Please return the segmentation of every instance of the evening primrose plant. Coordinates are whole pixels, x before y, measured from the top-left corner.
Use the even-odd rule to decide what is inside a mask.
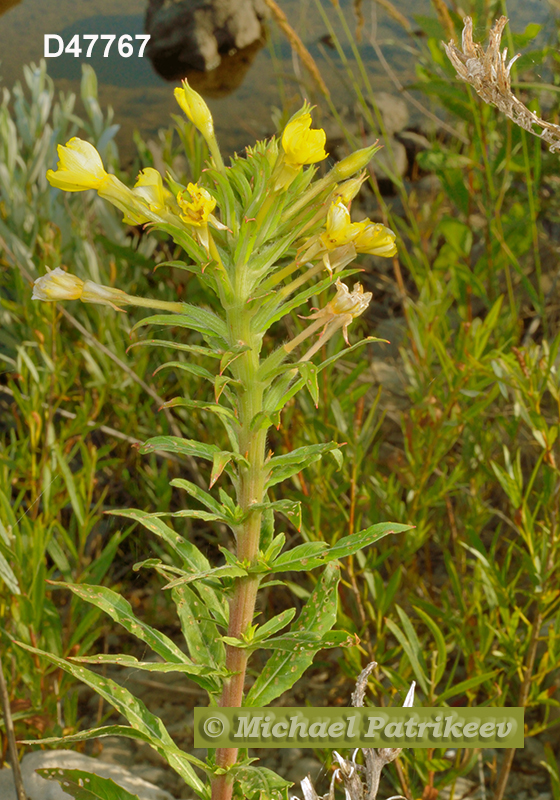
[[[367,308],[372,296],[357,282],[351,287],[344,280],[361,270],[349,267],[360,252],[390,257],[396,253],[395,233],[378,223],[351,220],[349,207],[364,179],[364,169],[378,148],[374,145],[356,152],[317,179],[315,165],[325,159],[325,131],[314,129],[307,104],[287,124],[281,137],[258,143],[225,167],[216,141],[212,117],[203,99],[186,84],[174,92],[181,108],[206,140],[212,159],[198,183],[182,186],[168,173],[165,183],[157,170],[144,168],[132,190],[107,171],[94,146],[75,137],[58,149],[59,163],[46,174],[52,186],[71,192],[93,189],[124,213],[124,222],[167,233],[184,251],[186,260],[166,264],[195,274],[214,299],[212,308],[133,296],[55,268],[34,282],[33,298],[49,302],[78,299],[124,311],[123,306],[146,306],[164,312],[140,320],[132,330],[148,325],[193,331],[193,344],[162,338],[133,342],[132,346],[163,346],[208,360],[206,368],[179,359],[160,366],[190,371],[210,385],[210,400],[176,397],[164,405],[215,414],[223,426],[225,445],[160,435],[143,443],[142,454],[156,450],[203,459],[212,465],[208,492],[183,477],[170,482],[190,497],[189,508],[168,515],[129,508],[107,512],[139,522],[174,550],[179,566],[170,566],[154,558],[142,563],[162,575],[176,605],[187,651],[134,616],[129,602],[107,587],[63,584],[78,596],[103,610],[152,649],[159,660],[140,662],[129,656],[104,655],[64,660],[44,653],[49,660],[91,686],[127,719],[131,726],[109,725],[52,743],[119,734],[146,741],[165,758],[201,798],[287,797],[288,783],[231,748],[218,749],[204,762],[178,749],[160,720],[121,686],[84,667],[83,663],[116,664],[157,672],[180,671],[208,692],[210,704],[226,707],[266,706],[291,687],[302,675],[320,649],[355,643],[344,630],[333,631],[337,613],[338,560],[410,526],[382,523],[342,538],[332,547],[319,540],[284,550],[286,535],[275,531],[275,514],[280,513],[299,531],[301,514],[299,502],[269,498],[269,490],[328,453],[341,464],[341,445],[334,442],[309,445],[278,456],[267,449],[267,431],[280,426],[283,407],[303,388],[319,406],[318,374],[340,357],[375,338],[367,338],[350,346],[347,329]],[[297,619],[294,607],[262,623],[254,621],[258,589],[279,583],[284,573],[321,569],[322,573]],[[221,548],[224,563],[213,566],[203,553],[161,519],[167,515],[224,524],[232,532],[233,549]],[[268,333],[278,320],[328,291],[331,299],[305,318],[312,321],[290,341],[274,343]],[[251,686],[246,686],[247,663],[257,649],[273,651]],[[323,346],[340,331],[348,347],[327,358]]]

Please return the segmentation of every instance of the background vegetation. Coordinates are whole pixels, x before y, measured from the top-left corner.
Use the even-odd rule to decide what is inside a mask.
[[[323,372],[319,408],[303,394],[288,408],[270,446],[277,452],[330,439],[345,443],[343,468],[325,460],[295,478],[286,496],[304,501],[303,531],[286,528],[291,541],[329,541],[387,519],[416,525],[414,532],[389,538],[345,564],[339,626],[359,636],[361,644],[337,653],[336,675],[325,689],[325,702],[347,703],[353,680],[369,660],[377,660],[372,703],[398,703],[413,679],[418,682],[417,704],[525,706],[526,737],[540,737],[555,799],[560,798],[558,718],[560,675],[559,413],[560,409],[558,270],[560,175],[558,158],[459,84],[439,42],[461,37],[460,10],[433,0],[433,14],[407,25],[416,61],[415,95],[433,117],[419,116],[405,174],[397,170],[395,139],[388,137],[362,57],[365,29],[337,5],[321,7],[337,71],[351,91],[351,107],[343,119],[313,79],[284,83],[284,120],[304,95],[316,98],[322,119],[340,124],[339,137],[355,147],[381,134],[388,150],[382,180],[372,172],[355,207],[399,232],[399,260],[363,259],[363,282],[375,300],[357,326],[392,343],[354,351]],[[10,636],[62,656],[111,648],[109,624],[92,608],[48,586],[48,579],[100,583],[119,589],[151,618],[167,609],[156,579],[132,572],[133,563],[152,554],[172,559],[144,530],[128,528],[102,511],[119,506],[158,511],[179,510],[179,497],[167,485],[174,474],[208,485],[195,464],[167,456],[139,456],[132,444],[165,433],[212,440],[215,432],[211,415],[157,409],[179,391],[196,398],[197,384],[184,370],[152,374],[156,361],[128,335],[141,310],[121,315],[96,306],[32,304],[30,284],[49,265],[136,294],[203,299],[203,290],[190,275],[152,267],[175,256],[168,242],[122,226],[116,212],[88,195],[63,195],[46,184],[45,171],[54,164],[56,144],[77,134],[90,139],[117,173],[129,182],[140,167],[170,165],[180,180],[198,178],[205,156],[187,123],[161,132],[156,149],[137,139],[138,159],[127,178],[120,173],[112,116],[98,107],[95,75],[84,67],[81,117],[76,116],[74,96],[57,96],[43,67],[31,67],[0,105],[0,592],[2,651],[19,738],[59,735],[78,726],[77,692],[68,692],[68,678],[12,646]],[[475,765],[476,752],[406,751],[389,779],[397,792],[430,800]],[[524,49],[513,85],[535,111],[545,98],[547,119],[558,118],[558,42],[531,51],[537,25],[522,32],[510,32],[511,53]],[[220,526],[183,520],[177,531],[215,549],[226,536]],[[503,4],[479,1],[469,5],[480,40]],[[490,754],[489,773],[499,800],[505,790],[511,760]],[[302,323],[295,317],[278,323],[278,337],[297,332]],[[276,592],[262,612],[269,616],[282,610],[282,592]],[[291,587],[304,599],[313,584],[300,578]],[[344,346],[340,336],[328,342],[326,356]],[[536,66],[550,83],[534,83]],[[398,12],[385,0],[383,7],[398,20]]]

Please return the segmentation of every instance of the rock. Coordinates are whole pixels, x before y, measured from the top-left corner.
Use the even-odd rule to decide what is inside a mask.
[[[407,126],[409,122],[409,113],[406,101],[400,97],[384,92],[377,92],[375,95],[375,102],[378,107],[382,117],[386,132],[390,136],[404,130]]]
[[[286,779],[296,784],[298,784],[309,774],[313,780],[315,780],[322,765],[314,758],[310,756],[306,756],[296,761],[288,770],[286,777]]]
[[[468,800],[479,800],[481,797],[480,785],[463,777],[458,777],[454,785],[453,798],[468,798]],[[449,800],[451,793],[451,785],[441,790],[438,796],[438,800]]]
[[[57,781],[47,780],[36,774],[35,770],[45,768],[79,769],[93,773],[101,777],[109,778],[126,790],[138,796],[140,800],[175,800],[168,792],[132,774],[125,768],[115,764],[110,764],[67,750],[56,751],[36,751],[25,755],[21,762],[21,769],[25,791],[31,800],[71,800],[71,796],[64,792]],[[17,800],[11,769],[7,768],[0,771],[0,800]]]
[[[182,66],[185,73],[189,69],[212,70],[220,64],[221,54],[245,48],[261,38],[261,20],[268,16],[268,10],[263,0],[150,0],[146,14],[145,29],[151,37],[146,52],[158,72],[166,69],[166,61]]]
[[[388,139],[381,139],[380,142],[383,146],[374,156],[371,163],[374,172],[379,179],[388,178],[391,174],[401,176],[405,175],[408,169],[408,159],[405,146],[398,140],[392,138]],[[368,146],[375,143],[377,136],[370,136],[365,140]]]

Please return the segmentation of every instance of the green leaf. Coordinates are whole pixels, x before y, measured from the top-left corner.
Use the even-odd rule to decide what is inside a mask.
[[[297,364],[298,371],[303,378],[316,408],[318,408],[319,404],[318,370],[314,364],[310,362],[303,362]]]
[[[333,442],[328,443],[309,445],[297,448],[289,453],[274,457],[265,465],[270,471],[270,476],[267,481],[266,486],[267,489],[297,474],[311,464],[320,460],[325,453],[334,451],[339,449],[339,443]]]
[[[172,597],[177,609],[183,634],[192,660],[197,664],[215,664],[217,672],[224,674],[224,670],[217,668],[225,663],[225,650],[217,627],[203,603],[189,586],[182,585],[172,589]]]
[[[288,800],[288,788],[294,784],[285,780],[269,769],[264,767],[260,767],[244,766],[239,768],[234,768],[235,780],[241,785],[242,795],[247,800]]]
[[[139,451],[142,455],[157,451],[197,457],[210,461],[212,461],[216,452],[221,452],[217,445],[207,444],[194,440],[171,436],[157,436],[149,439],[139,447]]]
[[[4,581],[9,590],[12,594],[19,595],[20,593],[19,585],[16,577],[6,558],[5,558],[0,551],[0,579]]]
[[[184,565],[195,571],[204,571],[210,568],[210,563],[202,553],[190,542],[182,537],[158,518],[149,513],[137,509],[105,510],[106,514],[126,517],[141,523],[146,529],[158,536],[168,543],[182,560]]]
[[[252,504],[248,513],[255,510],[265,510],[270,509],[281,512],[291,523],[295,525],[299,532],[301,529],[301,505],[300,501],[294,501],[286,499],[275,501],[256,504]]]
[[[413,631],[412,642],[401,630],[395,622],[387,617],[384,622],[401,645],[412,667],[417,680],[425,694],[429,695],[428,682],[425,666],[417,637]],[[397,610],[402,620],[404,613],[397,605]],[[407,629],[407,633],[411,632]]]
[[[276,651],[271,656],[247,695],[244,705],[263,707],[292,687],[312,662],[314,651],[295,652],[292,646],[287,649]],[[337,588],[340,577],[338,565],[330,564],[325,569],[313,592],[307,601],[298,618],[291,626],[292,632],[306,632],[321,636],[330,631],[336,621],[337,609]],[[315,653],[322,646],[318,644]]]
[[[178,343],[170,340],[150,339],[135,342],[128,346],[126,352],[136,347],[147,346],[159,346],[200,355],[207,357],[219,359],[221,357],[221,353],[203,346]]]
[[[154,376],[165,368],[176,368],[206,379],[213,382],[215,377],[213,374],[204,368],[198,365],[180,361],[169,361],[159,366],[152,374]]]
[[[19,740],[22,744],[33,745],[39,744],[44,745],[72,744],[97,738],[102,738],[108,736],[121,736],[143,742],[152,744],[153,740],[152,736],[134,728],[122,725],[111,725],[79,732],[68,736],[46,738],[38,740]],[[181,751],[174,743],[171,745],[165,744],[160,741],[158,747],[167,752],[180,758],[186,758],[193,764],[203,770],[207,771],[207,765],[203,762],[195,757]]]
[[[361,531],[339,539],[334,545],[330,547],[326,556],[326,560],[340,559],[354,554],[360,550],[378,541],[387,535],[406,531],[414,528],[414,526],[397,523],[377,523]]]
[[[133,613],[130,603],[118,593],[105,587],[80,584],[58,583],[57,585],[71,590],[74,594],[104,611],[128,631],[147,644],[159,655],[165,660],[174,663],[189,663],[188,657],[166,636],[137,618]]]
[[[454,685],[440,694],[438,697],[438,702],[445,702],[452,698],[467,692],[469,690],[475,688],[486,681],[495,677],[499,672],[499,670],[494,670],[483,674],[473,677]]]
[[[163,589],[167,589],[201,580],[207,578],[221,578],[225,577],[229,578],[246,577],[249,573],[243,568],[238,566],[226,565],[208,570],[202,573],[186,574],[169,582]],[[165,573],[165,567],[161,567],[161,571]]]
[[[328,543],[319,541],[313,542],[305,543],[292,548],[279,556],[270,566],[273,573],[296,571],[308,571],[325,564],[324,552],[328,550]]]
[[[191,676],[224,676],[228,674],[227,670],[223,667],[218,667],[214,664],[207,662],[194,664],[190,663],[186,664],[155,662],[142,662],[133,656],[122,654],[101,654],[92,656],[70,657],[71,662],[95,664],[101,665],[106,664],[114,664],[120,666],[152,672],[169,673],[179,673]],[[207,685],[211,686],[215,692],[216,682],[206,681]],[[202,605],[199,600],[198,605],[203,609]]]
[[[185,479],[178,478],[170,481],[170,485],[187,491],[189,495],[195,499],[215,514],[224,520],[228,523],[232,521],[232,516],[228,507],[220,503],[207,492],[195,484]],[[224,451],[218,451],[219,454]]]
[[[66,794],[77,800],[139,800],[138,795],[130,793],[112,780],[81,770],[63,769],[56,767],[35,770],[41,777],[58,781]]]
[[[164,403],[160,408],[162,409],[166,408],[183,407],[206,410],[216,414],[237,424],[237,418],[232,410],[222,405],[215,403],[210,403],[201,401],[197,401],[182,397],[177,397]]]
[[[259,627],[255,633],[255,641],[264,639],[268,636],[270,636],[277,632],[287,625],[293,618],[296,612],[296,608],[290,608],[275,616]]]
[[[45,659],[69,673],[93,689],[126,718],[132,727],[146,736],[150,744],[183,779],[192,788],[203,798],[207,798],[207,789],[193,770],[191,763],[199,764],[199,760],[178,749],[161,720],[150,712],[141,701],[134,697],[128,690],[109,679],[68,661],[17,641],[18,646]]]
[[[149,316],[138,321],[133,327],[131,332],[133,332],[142,326],[151,325],[159,325],[185,328],[197,331],[211,338],[219,337],[227,346],[228,340],[228,330],[225,322],[212,312],[192,305],[184,304],[182,313],[163,315],[161,314]]]
[[[444,674],[447,661],[447,651],[445,642],[445,638],[441,630],[435,621],[427,613],[417,606],[413,606],[415,611],[425,623],[433,635],[436,643],[437,651],[438,655],[434,678],[434,687],[437,686]]]

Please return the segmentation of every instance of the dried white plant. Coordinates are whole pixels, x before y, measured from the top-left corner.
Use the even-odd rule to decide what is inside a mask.
[[[345,800],[376,800],[382,770],[385,765],[395,760],[401,752],[403,748],[383,748],[376,750],[372,748],[363,748],[364,766],[357,764],[355,760],[359,749],[355,750],[350,760],[343,757],[335,751],[333,753],[339,765],[334,771],[329,790],[325,795],[318,795],[308,775],[301,783],[304,800],[334,800],[336,781],[341,782],[345,793]],[[357,680],[355,690],[351,696],[352,706],[357,708],[362,707],[369,676],[378,663],[372,661],[360,674]],[[403,707],[412,707],[414,698],[415,681],[413,682],[403,703]],[[387,799],[389,800],[407,800],[399,795]],[[299,800],[293,796],[290,800]]]
[[[508,19],[503,15],[495,23],[489,34],[489,42],[486,52],[481,45],[472,40],[472,19],[465,16],[462,38],[462,51],[457,48],[453,39],[447,44],[443,43],[447,54],[457,72],[458,77],[470,84],[485,102],[495,106],[517,125],[547,142],[551,152],[560,151],[560,126],[545,121],[532,112],[512,93],[510,74],[512,66],[520,55],[516,55],[507,62],[507,48],[500,52],[501,37]]]

